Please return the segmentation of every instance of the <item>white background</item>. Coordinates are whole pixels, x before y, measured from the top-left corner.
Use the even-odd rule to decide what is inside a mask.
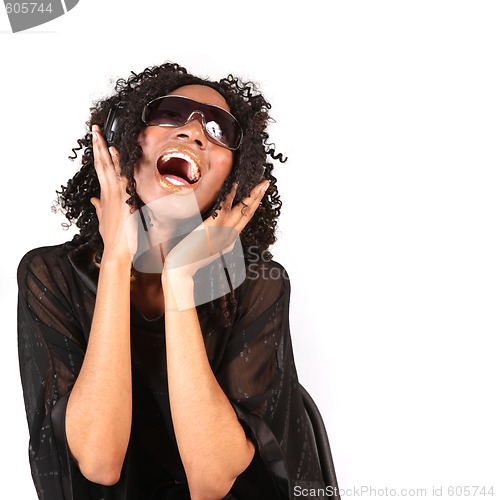
[[[274,255],[287,269],[292,281],[292,337],[300,381],[314,397],[326,422],[340,487],[344,488],[426,488],[430,497],[433,486],[442,486],[445,499],[450,485],[483,485],[496,487],[495,329],[496,269],[495,261],[496,5],[491,1],[418,1],[278,2],[192,1],[135,2],[83,0],[65,16],[24,33],[12,34],[5,12],[0,12],[0,137],[2,221],[1,297],[3,338],[0,353],[2,410],[1,489],[17,499],[35,499],[28,463],[28,435],[18,371],[16,336],[16,269],[20,258],[29,248],[63,242],[71,235],[60,228],[63,217],[50,212],[56,189],[74,174],[78,164],[66,159],[84,132],[92,101],[108,94],[115,79],[166,61],[178,62],[197,74],[217,79],[231,73],[256,81],[273,106],[272,140],[290,160],[276,169],[284,205]]]

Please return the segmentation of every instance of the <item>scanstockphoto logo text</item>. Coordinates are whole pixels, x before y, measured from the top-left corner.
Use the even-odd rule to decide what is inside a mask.
[[[496,487],[492,484],[468,484],[462,485],[459,484],[455,485],[435,485],[425,488],[393,488],[386,486],[377,488],[369,485],[354,486],[350,488],[338,488],[334,486],[326,486],[326,488],[308,488],[298,485],[294,486],[293,491],[295,497],[302,497],[307,499],[328,498],[335,498],[339,495],[342,498],[346,496],[351,497],[361,497],[365,498],[382,497],[412,497],[416,498],[425,497],[433,498],[440,497],[467,497],[484,499],[493,498],[496,494]]]
[[[10,1],[4,0],[4,5],[9,21],[13,33],[21,32],[46,23],[55,19],[65,14],[72,9],[78,4],[79,0],[55,0],[31,2],[26,2]]]

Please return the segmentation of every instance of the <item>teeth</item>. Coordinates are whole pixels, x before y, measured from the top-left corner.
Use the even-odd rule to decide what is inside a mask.
[[[198,167],[197,169],[196,164],[192,170],[191,168],[190,177],[190,181],[194,182],[198,181],[199,177],[200,177]]]
[[[182,186],[185,184],[182,182],[178,181],[178,180],[168,176],[165,176],[166,180],[172,184],[176,185],[177,186]]]

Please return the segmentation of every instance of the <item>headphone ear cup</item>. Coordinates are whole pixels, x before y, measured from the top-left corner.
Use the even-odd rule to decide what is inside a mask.
[[[107,142],[107,145],[110,146],[114,144],[115,138],[118,133],[119,129],[119,123],[121,114],[124,107],[122,103],[118,103],[117,105],[113,106],[110,110],[105,123],[103,131],[103,134]]]

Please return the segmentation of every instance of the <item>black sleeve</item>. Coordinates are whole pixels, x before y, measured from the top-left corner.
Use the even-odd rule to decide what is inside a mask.
[[[289,324],[290,283],[284,268],[275,262],[270,262],[249,266],[246,279],[240,289],[239,310],[234,328],[218,376],[219,382],[229,398],[243,426],[255,444],[257,449],[255,459],[263,463],[272,480],[280,499],[293,499],[296,485],[302,488],[325,488],[315,446],[310,422],[303,405],[293,354]]]
[[[78,306],[71,296],[70,270],[64,268],[64,261],[54,257],[54,253],[48,250],[39,249],[26,254],[18,266],[18,348],[21,379],[30,438],[29,445],[29,458],[33,480],[39,498],[49,500],[86,500],[92,498],[104,498],[105,494],[97,495],[103,487],[90,482],[83,477],[69,453],[65,433],[65,416],[68,397],[81,367],[86,346],[86,341],[75,310]]]

